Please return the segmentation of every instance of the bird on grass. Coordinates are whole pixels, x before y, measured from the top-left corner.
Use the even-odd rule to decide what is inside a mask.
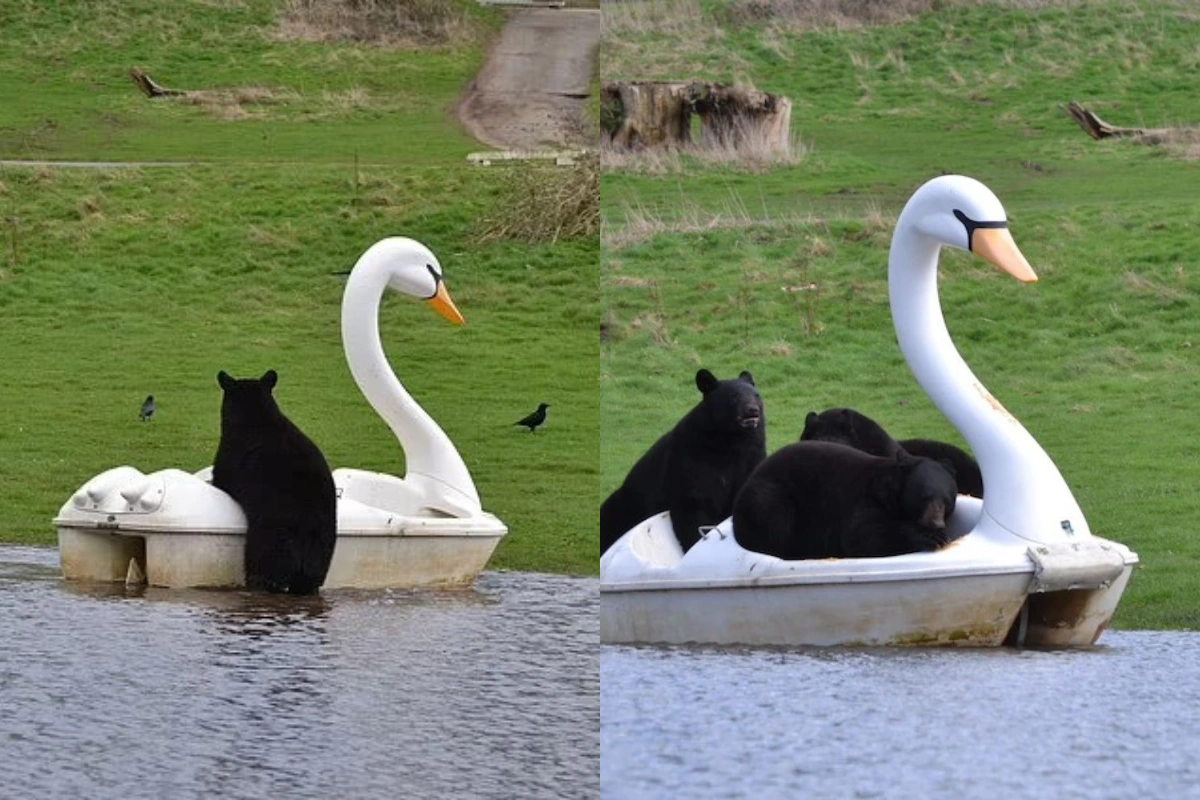
[[[149,421],[154,415],[156,410],[156,406],[153,395],[151,395],[146,398],[141,407],[139,414],[139,420],[143,422]]]
[[[546,410],[550,405],[546,403],[540,403],[537,410],[513,424],[528,427],[531,433],[535,432],[536,428],[544,423],[547,415]]]

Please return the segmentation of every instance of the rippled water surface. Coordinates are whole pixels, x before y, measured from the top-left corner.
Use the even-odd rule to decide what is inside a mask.
[[[1071,651],[847,649],[772,650],[603,646],[601,650],[601,796],[605,798],[1138,798],[1200,798],[1200,633],[1109,632],[1096,649]]]
[[[473,591],[396,593],[339,591],[308,599],[276,598],[249,593],[81,588],[60,579],[54,550],[0,546],[0,798],[208,798],[595,797],[599,791],[598,581],[517,573],[484,573]]]

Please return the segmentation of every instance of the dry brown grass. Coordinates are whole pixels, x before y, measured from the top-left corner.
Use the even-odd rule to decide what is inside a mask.
[[[988,3],[1016,8],[1033,8],[1078,4],[1079,0],[734,0],[724,8],[711,14],[704,10],[700,0],[602,0],[601,7],[603,12],[606,38],[648,33],[717,36],[716,23],[738,27],[772,28],[798,31],[854,29],[872,26],[898,24],[919,15],[947,7],[979,5]]]
[[[481,241],[509,239],[533,243],[596,235],[600,225],[599,202],[599,165],[596,156],[587,155],[571,166],[554,166],[523,163],[493,168],[506,170],[500,195],[492,211],[479,220],[478,236]]]
[[[990,4],[1018,8],[1077,5],[1081,0],[738,0],[706,7],[697,0],[601,0],[604,23],[602,77],[607,80],[630,79],[629,68],[636,66],[638,79],[677,79],[683,76],[741,76],[748,65],[725,43],[726,29],[752,29],[762,45],[789,60],[795,56],[785,38],[793,33],[823,30],[850,30],[873,26],[898,24],[945,7]],[[646,36],[663,37],[669,44],[647,49]]]
[[[351,41],[374,45],[412,47],[433,47],[475,40],[481,33],[480,26],[466,14],[462,5],[454,0],[289,0],[281,18],[277,34],[281,39],[323,42],[330,41]]]
[[[632,151],[612,147],[603,140],[600,152],[600,163],[605,170],[630,172],[644,174],[673,174],[682,172],[698,163],[706,167],[721,166],[758,174],[779,166],[791,166],[801,163],[809,153],[808,147],[794,131],[785,143],[780,143],[766,134],[758,127],[746,125],[737,136],[722,141],[710,140],[698,142],[681,149],[644,148]]]
[[[283,105],[297,101],[300,96],[294,91],[287,89],[271,89],[263,87],[240,87],[224,90],[218,89],[189,91],[179,98],[182,102],[200,107],[207,113],[220,119],[229,120],[251,119],[261,117],[268,106]]]
[[[766,215],[752,215],[740,197],[731,193],[719,211],[684,201],[672,208],[670,216],[663,216],[645,207],[626,207],[621,224],[603,224],[600,229],[601,246],[608,251],[616,251],[645,242],[663,233],[698,233],[711,230],[746,229],[773,229],[821,223],[816,218],[793,216],[772,218]]]
[[[603,0],[601,4],[605,36],[617,36],[654,31],[658,33],[694,33],[707,23],[700,0],[636,0],[632,2]]]
[[[603,30],[599,64],[602,79],[628,79],[629,75],[622,74],[624,65],[637,64],[639,79],[669,79],[681,76],[704,74],[739,74],[745,72],[746,62],[732,49],[724,45],[725,34],[722,26],[706,14],[699,0],[638,0],[628,1],[601,0]],[[651,33],[668,38],[681,46],[646,48],[644,36]]]
[[[728,15],[730,22],[737,26],[765,27],[797,31],[854,29],[873,26],[899,24],[922,14],[953,6],[968,6],[988,3],[1018,8],[1033,8],[1075,4],[1079,0],[735,0],[730,5]]]
[[[1151,296],[1165,302],[1172,302],[1182,300],[1187,296],[1186,290],[1168,285],[1132,271],[1127,271],[1124,275],[1124,283],[1126,290],[1133,294]]]

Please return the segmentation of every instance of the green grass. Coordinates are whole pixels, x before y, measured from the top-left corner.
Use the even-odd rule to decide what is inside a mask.
[[[445,105],[478,67],[479,45],[460,51],[375,50],[355,45],[294,45],[263,37],[277,3],[79,4],[69,12],[0,0],[0,22],[24,55],[0,60],[0,158],[195,160],[196,166],[97,170],[0,166],[0,474],[4,487],[0,539],[51,545],[51,518],[82,481],[110,466],[199,469],[212,461],[219,435],[218,369],[246,377],[274,368],[281,374],[276,396],[286,413],[320,445],[331,464],[403,474],[403,454],[393,436],[362,398],[345,365],[338,326],[344,271],[379,237],[407,234],[435,251],[467,325],[459,329],[399,295],[387,297],[380,318],[385,347],[399,377],[454,441],[472,473],[485,506],[510,526],[490,568],[582,573],[597,571],[598,483],[595,335],[598,313],[595,238],[536,244],[481,241],[479,224],[503,198],[499,173],[469,166],[461,156],[477,146],[458,132]],[[273,106],[262,121],[214,118],[205,106],[147,101],[119,73],[135,61],[168,86],[267,85],[318,100],[335,86],[367,85],[384,108],[349,108],[342,116],[306,120]],[[129,16],[140,37],[123,29],[104,54],[70,33],[109,13]],[[18,78],[33,63],[59,65],[49,94],[24,91]],[[511,424],[544,400],[552,404],[549,422],[533,436]],[[108,141],[90,124],[107,104],[119,110],[120,130]],[[208,31],[205,52],[176,53],[171,43],[192,41],[179,30]],[[137,408],[148,393],[160,406],[154,422],[138,423]],[[437,79],[416,85],[408,72],[387,73],[406,64]],[[392,95],[409,98],[411,115],[387,106]],[[165,20],[162,38],[135,11]],[[112,67],[111,86],[70,77],[105,74]],[[29,133],[38,119],[55,119],[50,133]],[[171,55],[171,68],[156,74],[157,56]]]
[[[202,161],[261,161],[344,162],[357,156],[363,162],[400,164],[445,163],[480,147],[451,120],[451,108],[481,62],[489,31],[497,30],[502,18],[461,0],[451,0],[478,20],[476,37],[434,48],[382,47],[352,43],[320,43],[284,38],[281,32],[282,0],[207,3],[197,0],[168,7],[145,0],[44,4],[0,0],[0,29],[4,30],[5,50],[0,60],[0,152],[6,158]],[[135,65],[169,88],[209,92],[198,102],[145,98],[129,79],[129,70]],[[258,89],[263,102],[237,102],[239,89]]]
[[[616,170],[603,175],[601,306],[608,337],[601,348],[601,487],[609,493],[646,447],[698,400],[692,375],[702,365],[727,378],[746,368],[754,373],[766,402],[771,449],[798,438],[806,411],[848,404],[879,420],[897,438],[920,436],[963,442],[915,383],[895,344],[887,303],[886,262],[892,223],[909,193],[925,180],[946,170],[972,175],[990,185],[1005,204],[1014,236],[1042,279],[1022,286],[966,255],[949,252],[942,259],[941,301],[954,340],[977,375],[1048,451],[1076,494],[1095,533],[1130,545],[1142,559],[1114,622],[1124,628],[1200,628],[1200,503],[1192,489],[1200,478],[1200,334],[1200,213],[1195,198],[1199,166],[1184,152],[1089,140],[1057,106],[1077,99],[1116,124],[1200,124],[1200,99],[1191,92],[1200,20],[1184,3],[1101,2],[1031,8],[941,3],[941,9],[894,25],[834,31],[741,27],[728,21],[727,4],[697,4],[707,38],[695,39],[661,30],[633,31],[603,62],[606,80],[680,77],[672,70],[691,63],[707,65],[686,76],[743,80],[794,99],[793,127],[811,149],[801,164],[763,172],[721,167],[658,175]],[[665,54],[663,63],[637,64],[633,52]]]

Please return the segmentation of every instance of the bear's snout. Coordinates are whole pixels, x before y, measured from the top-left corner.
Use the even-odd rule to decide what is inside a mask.
[[[926,504],[922,512],[919,522],[923,527],[930,528],[940,531],[944,531],[946,524],[946,506],[940,501],[931,501]]]
[[[737,414],[737,422],[740,427],[745,428],[757,428],[762,422],[762,404],[753,400],[747,399],[740,404]]]

